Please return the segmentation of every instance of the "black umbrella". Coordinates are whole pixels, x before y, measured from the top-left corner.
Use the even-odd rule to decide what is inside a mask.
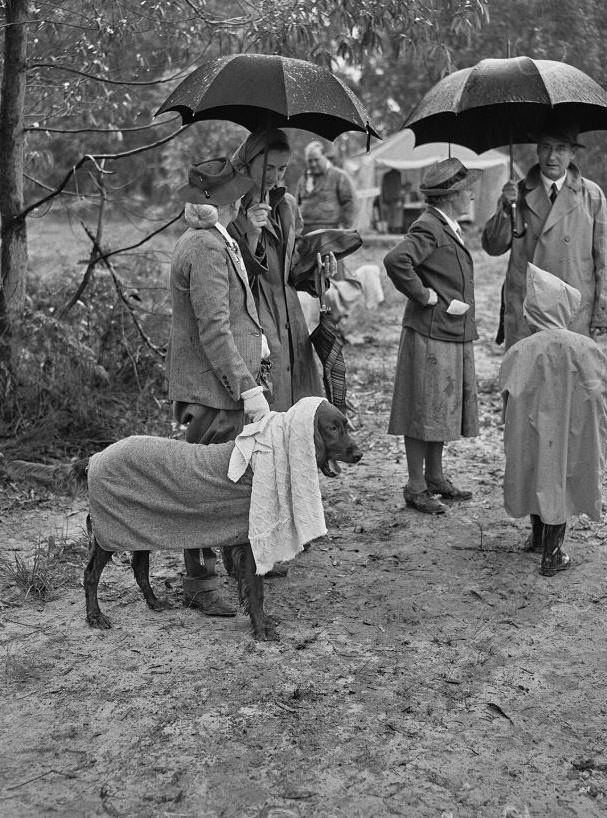
[[[328,400],[346,415],[346,369],[343,354],[343,343],[336,326],[331,317],[330,308],[326,305],[325,294],[327,287],[327,271],[319,253],[317,257],[316,280],[316,289],[320,302],[320,320],[318,325],[310,335],[310,339],[323,366],[323,381]]]
[[[607,129],[607,92],[584,72],[565,63],[551,60],[535,60],[524,56],[500,59],[484,59],[471,68],[465,68],[447,76],[430,89],[402,125],[414,130],[417,145],[442,140],[466,146],[479,153],[489,149],[516,143],[532,142],[548,119],[556,117],[564,123],[575,124],[580,132]]]
[[[184,124],[204,120],[217,119],[233,121],[252,131],[262,127],[286,127],[306,130],[332,141],[341,134],[351,130],[365,132],[369,141],[371,135],[380,138],[370,124],[366,110],[353,92],[336,76],[327,69],[307,61],[280,56],[249,53],[225,56],[208,61],[192,72],[171,94],[158,110],[156,115],[169,111],[179,111]]]

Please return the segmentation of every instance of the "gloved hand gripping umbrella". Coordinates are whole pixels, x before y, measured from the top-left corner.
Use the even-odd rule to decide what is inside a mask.
[[[484,59],[472,67],[457,71],[445,77],[429,90],[405,121],[403,128],[412,128],[418,144],[447,140],[479,152],[506,145],[510,146],[510,176],[513,180],[512,144],[534,142],[549,118],[575,125],[579,132],[607,129],[607,92],[584,72],[563,62],[548,60],[535,60],[525,56],[498,59]],[[525,234],[525,222],[517,223],[516,208],[511,212],[513,237],[518,238]]]
[[[215,119],[231,121],[253,131],[259,128],[283,127],[304,129],[332,141],[347,130],[367,133],[367,151],[371,136],[380,137],[370,124],[365,108],[352,91],[337,77],[325,68],[300,59],[250,53],[220,57],[205,63],[191,73],[170,95],[155,115],[175,110],[180,113],[184,124]],[[345,406],[345,367],[340,341],[331,321],[324,319],[322,335],[323,343],[315,346],[323,365],[323,377],[328,399],[344,412]],[[264,190],[266,157],[265,152],[261,189]],[[332,334],[334,343],[329,343]]]

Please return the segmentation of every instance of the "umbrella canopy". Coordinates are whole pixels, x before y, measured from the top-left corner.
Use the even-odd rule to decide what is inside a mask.
[[[565,63],[551,60],[536,60],[524,56],[504,59],[484,59],[474,66],[454,72],[437,83],[423,98],[402,126],[413,129],[418,144],[440,141],[448,141],[468,147],[478,153],[507,144],[533,142],[549,117],[576,126],[579,132],[607,129],[607,92],[585,73]]]
[[[286,127],[307,130],[331,141],[346,131],[360,131],[379,138],[375,130],[371,127],[366,110],[353,92],[337,77],[325,68],[306,61],[277,55],[264,55],[250,53],[220,57],[207,62],[191,73],[171,94],[159,109],[155,116],[168,111],[179,111],[184,124],[203,120],[218,119],[233,121],[252,131],[261,127]]]

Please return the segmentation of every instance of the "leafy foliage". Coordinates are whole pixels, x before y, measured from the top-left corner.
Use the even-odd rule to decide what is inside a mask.
[[[92,0],[65,0],[60,7],[35,2],[31,15],[28,68],[29,80],[25,124],[29,134],[28,174],[35,179],[28,191],[30,197],[40,192],[39,182],[56,185],[64,172],[84,154],[119,151],[168,135],[179,118],[154,123],[152,115],[177,81],[187,75],[196,62],[222,54],[243,51],[275,52],[310,59],[342,71],[355,87],[357,75],[347,68],[373,57],[383,59],[409,51],[428,56],[442,68],[451,65],[449,39],[467,36],[486,17],[486,0],[361,0],[336,3],[331,0],[264,0],[256,4],[234,0],[142,0],[126,3],[116,0],[100,5]],[[147,155],[129,162],[129,179],[123,171],[118,176],[120,186],[134,180],[149,193],[155,189],[153,182],[175,163],[157,154],[151,158]],[[211,145],[225,136],[225,124],[205,125],[202,141]],[[86,169],[80,173],[73,191],[95,193]],[[381,128],[382,109],[376,108]],[[44,180],[37,178],[43,168]]]

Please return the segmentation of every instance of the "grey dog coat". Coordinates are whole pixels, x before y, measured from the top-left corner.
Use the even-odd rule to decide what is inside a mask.
[[[89,506],[94,535],[100,546],[107,551],[175,549],[179,550],[206,547],[224,547],[248,542],[252,473],[249,467],[236,484],[227,478],[228,466],[235,442],[210,445],[195,445],[182,441],[150,436],[132,436],[112,444],[90,458],[88,470]]]

